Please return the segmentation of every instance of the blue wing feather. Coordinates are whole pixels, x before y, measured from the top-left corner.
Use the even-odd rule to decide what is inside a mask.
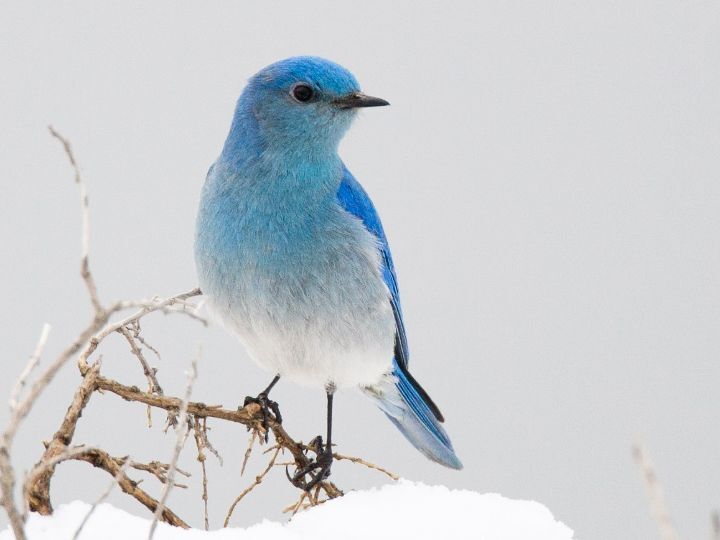
[[[343,178],[337,193],[338,202],[348,212],[360,219],[368,230],[376,236],[382,257],[382,274],[391,296],[391,300],[396,324],[396,340],[395,355],[400,366],[406,368],[409,361],[409,354],[400,301],[397,279],[389,245],[378,214],[371,200],[361,185],[352,175],[347,168],[343,166]]]
[[[444,420],[440,410],[425,391],[408,371],[409,356],[406,335],[403,320],[396,274],[388,242],[377,212],[369,197],[360,184],[344,166],[343,177],[337,193],[337,199],[342,208],[362,221],[367,230],[376,237],[381,254],[383,280],[387,286],[395,318],[396,330],[394,356],[392,360],[394,384],[381,393],[369,394],[377,400],[378,405],[412,444],[430,459],[449,467],[457,469],[462,468],[462,464],[455,454],[450,440],[441,424]]]

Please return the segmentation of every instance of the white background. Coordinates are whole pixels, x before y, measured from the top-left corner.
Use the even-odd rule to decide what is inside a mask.
[[[0,396],[4,396],[32,350],[43,322],[53,323],[47,359],[68,343],[91,315],[78,274],[80,223],[76,189],[63,153],[44,128],[49,122],[72,140],[89,188],[92,217],[92,260],[102,299],[172,294],[196,286],[192,247],[195,209],[204,175],[221,148],[238,94],[249,76],[271,61],[297,54],[317,54],[336,60],[354,71],[366,92],[389,99],[393,107],[364,112],[340,148],[347,164],[373,197],[384,221],[398,269],[415,374],[441,407],[465,471],[448,471],[425,460],[364,397],[351,393],[338,395],[334,435],[341,451],[381,463],[408,478],[543,502],[582,539],[656,538],[630,448],[638,435],[646,441],[659,471],[673,517],[684,538],[707,538],[711,510],[720,507],[720,392],[720,185],[720,5],[715,2],[460,2],[362,2],[143,2],[3,3],[0,19],[0,198],[3,300],[0,335],[3,348]],[[195,398],[232,407],[269,382],[222,329],[157,315],[145,323],[145,337],[162,351],[158,377],[168,393],[181,394],[187,368],[199,344],[203,349]],[[162,416],[148,432],[142,407],[96,394],[81,421],[76,441],[102,444],[115,454],[142,459],[169,459],[173,440],[161,432]],[[244,430],[212,421],[211,439],[226,459],[222,469],[209,458],[211,521],[217,528],[232,497],[249,483],[264,462],[254,459],[245,478],[239,479],[239,464],[247,442]],[[79,377],[70,364],[37,406],[18,439],[15,455],[21,471],[32,464],[57,426]],[[291,435],[307,440],[324,429],[324,396],[282,382],[276,389]],[[296,497],[280,472],[241,504],[232,522],[245,525],[272,516]],[[96,498],[110,479],[83,463],[61,466],[52,486],[54,502]],[[181,464],[194,473],[190,492],[174,491],[169,504],[183,517],[200,526],[199,473],[190,443]],[[118,337],[103,352],[104,371],[129,383],[145,384],[139,367]],[[332,476],[346,490],[385,482],[378,473],[339,463]],[[117,493],[110,500],[140,514],[145,510]],[[147,479],[144,487],[157,494],[156,481]]]

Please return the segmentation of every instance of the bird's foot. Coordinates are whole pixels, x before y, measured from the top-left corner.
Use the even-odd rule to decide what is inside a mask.
[[[310,461],[308,465],[296,471],[291,477],[286,468],[286,474],[289,480],[294,486],[307,492],[311,491],[315,486],[329,477],[331,473],[331,468],[333,460],[333,455],[331,445],[324,445],[322,436],[318,436],[310,442],[308,446],[315,449],[317,455],[315,459]],[[305,479],[307,475],[310,479]]]
[[[259,404],[263,418],[261,424],[265,434],[265,442],[267,443],[269,434],[268,421],[270,417],[270,413],[274,414],[274,419],[278,424],[282,424],[282,416],[280,412],[278,404],[276,402],[269,399],[267,393],[262,392],[256,397],[247,396],[244,401],[243,407],[244,407],[251,403]]]

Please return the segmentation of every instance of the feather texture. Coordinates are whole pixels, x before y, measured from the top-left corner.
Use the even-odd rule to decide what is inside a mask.
[[[369,197],[337,156],[337,146],[356,114],[346,103],[387,103],[359,94],[359,85],[351,73],[335,63],[313,57],[296,57],[269,66],[250,79],[237,104],[231,128],[220,157],[210,169],[203,188],[196,229],[195,256],[201,288],[218,319],[243,342],[253,360],[271,372],[303,384],[326,388],[361,387],[377,401],[379,406],[417,448],[432,460],[457,469],[461,465],[443,428],[441,412],[408,371],[409,355],[395,268],[381,221]],[[310,98],[299,102],[292,92],[298,83],[307,86]]]

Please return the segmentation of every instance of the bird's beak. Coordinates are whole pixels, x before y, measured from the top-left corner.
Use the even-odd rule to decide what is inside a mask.
[[[333,103],[340,108],[346,109],[350,108],[369,107],[385,106],[389,105],[389,102],[383,99],[377,97],[369,96],[359,92],[356,92],[351,94],[344,96],[334,100]]]

